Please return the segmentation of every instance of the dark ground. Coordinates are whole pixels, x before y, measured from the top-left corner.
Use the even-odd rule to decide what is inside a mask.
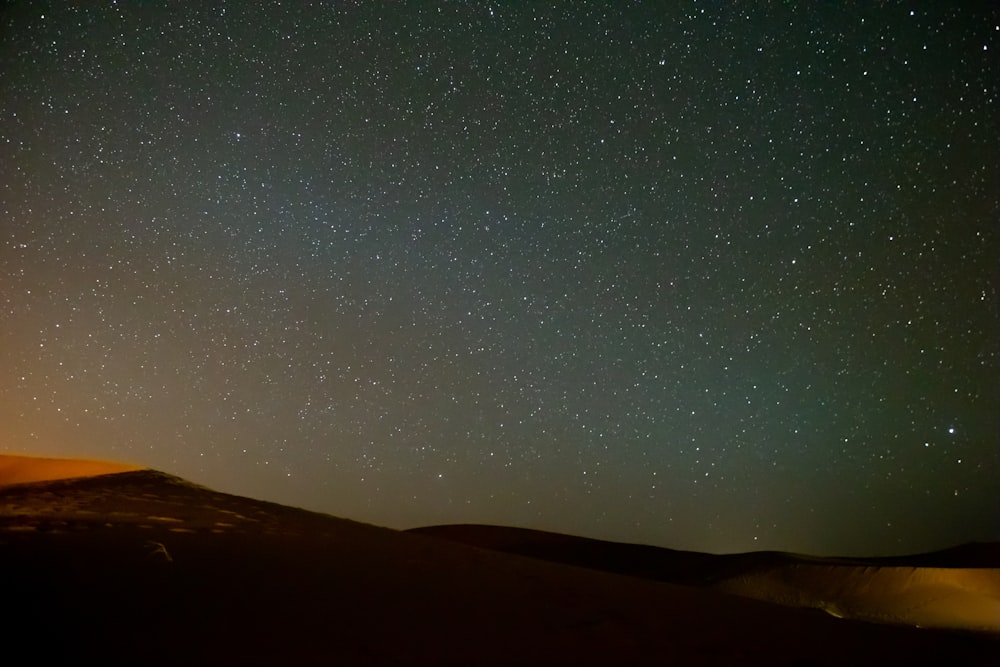
[[[12,663],[105,664],[584,665],[717,665],[999,664],[1000,642],[987,636],[878,625],[832,618],[820,612],[783,607],[697,588],[523,557],[418,534],[395,531],[204,489],[156,471],[141,471],[0,488],[0,568],[4,574],[2,625]],[[647,575],[640,560],[634,574]]]

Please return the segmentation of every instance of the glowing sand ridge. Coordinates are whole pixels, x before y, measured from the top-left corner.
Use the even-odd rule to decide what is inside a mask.
[[[97,460],[49,458],[11,455],[0,455],[0,486],[33,482],[50,481],[103,475],[145,469],[141,466]]]
[[[857,566],[817,564],[796,564],[750,574],[722,582],[715,587],[731,593],[787,605],[820,608],[835,616],[883,622],[932,627],[973,630],[1000,633],[1000,568]]]

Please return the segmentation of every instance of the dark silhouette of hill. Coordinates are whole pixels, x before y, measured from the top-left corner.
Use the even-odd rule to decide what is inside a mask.
[[[416,528],[407,531],[470,545],[552,561],[656,580],[691,585],[703,585],[762,567],[800,563],[820,563],[875,567],[1000,568],[1000,543],[969,543],[938,551],[912,555],[868,558],[846,557],[823,557],[774,551],[762,551],[722,555],[671,549],[646,545],[614,542],[532,529],[478,524],[451,524]]]
[[[12,664],[507,665],[592,665],[995,664],[998,644],[989,637],[876,625],[832,618],[814,610],[794,609],[699,588],[641,579],[493,551],[217,492],[156,471],[139,471],[0,487],[0,571],[4,572],[3,601],[4,660]]]
[[[688,585],[704,585],[712,583],[726,567],[727,558],[710,554],[634,544],[620,543],[530,529],[499,526],[468,524],[417,527],[409,532],[441,538],[464,544],[555,562],[660,581]],[[761,554],[754,554],[752,558],[760,558]]]

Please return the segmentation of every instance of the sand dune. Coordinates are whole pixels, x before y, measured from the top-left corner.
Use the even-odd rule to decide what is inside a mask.
[[[152,469],[0,487],[0,571],[4,572],[4,633],[31,650],[31,660],[40,664],[473,665],[855,665],[993,665],[1000,645],[993,636],[868,623],[710,590],[704,585],[679,585],[629,574],[630,558],[619,559],[620,574],[465,545],[439,537],[403,532],[214,491]],[[702,554],[681,554],[680,558],[697,570]],[[581,542],[570,550],[590,559]],[[569,546],[575,538],[563,537],[549,541]]]
[[[820,609],[836,617],[894,624],[996,633],[1000,636],[1000,562],[996,545],[970,545],[931,554],[871,559],[818,558],[775,552],[717,555],[607,542],[532,530],[489,526],[462,525],[421,528],[415,531],[498,550],[662,581],[701,587],[789,606]]]
[[[988,568],[902,567],[814,563],[787,563],[725,580],[715,585],[715,589],[787,605],[819,608],[835,616],[920,626],[984,631],[1000,633],[1000,567]]]
[[[49,458],[0,454],[0,486],[15,484],[95,476],[142,469],[140,466],[97,460]]]

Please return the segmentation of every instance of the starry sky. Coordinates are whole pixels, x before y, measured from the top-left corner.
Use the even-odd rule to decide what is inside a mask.
[[[704,551],[784,550],[841,555],[908,553],[1000,537],[1000,116],[1000,10],[992,3],[725,3],[693,2],[14,3],[0,13],[0,451],[103,458],[146,464],[211,487],[397,528],[452,522],[498,523]]]

